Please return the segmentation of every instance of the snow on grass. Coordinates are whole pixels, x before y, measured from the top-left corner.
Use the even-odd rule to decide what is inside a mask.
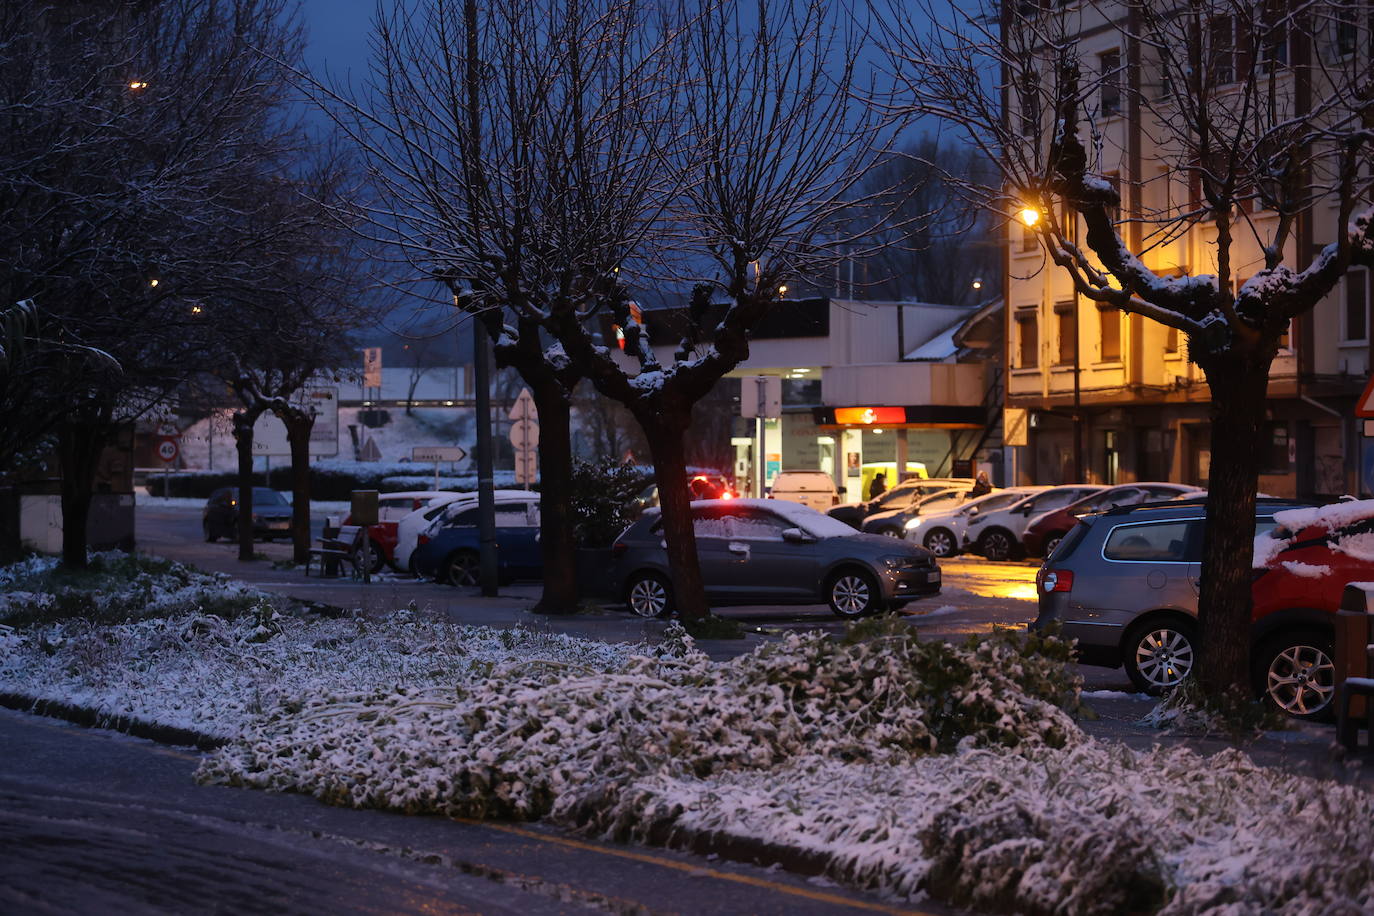
[[[397,695],[430,688],[450,690],[475,678],[515,676],[528,669],[584,674],[618,669],[632,654],[650,651],[648,646],[618,646],[519,629],[499,630],[422,620],[404,610],[383,621],[282,617],[268,607],[235,621],[208,614],[191,614],[110,626],[60,624],[13,631],[0,646],[0,690],[87,706],[106,716],[126,716],[228,738],[243,734],[268,710],[297,710],[321,697],[345,690]]]

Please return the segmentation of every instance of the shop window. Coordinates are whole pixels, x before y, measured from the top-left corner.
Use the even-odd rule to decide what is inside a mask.
[[[1118,49],[1114,49],[1099,55],[1100,91],[1100,115],[1105,118],[1122,114],[1121,53]]]
[[[1343,329],[1344,341],[1349,342],[1363,342],[1368,340],[1369,306],[1368,301],[1368,269],[1350,269],[1345,278],[1345,295]]]
[[[1099,304],[1098,309],[1100,336],[1100,357],[1102,361],[1119,361],[1121,357],[1121,313],[1116,308],[1103,304]]]
[[[1054,308],[1058,334],[1058,349],[1056,365],[1072,365],[1076,362],[1077,346],[1077,331],[1076,312],[1073,302],[1057,303]]]
[[[1034,368],[1038,366],[1038,353],[1039,349],[1038,328],[1035,309],[1023,309],[1016,312],[1015,317],[1017,334],[1018,356],[1018,368]]]

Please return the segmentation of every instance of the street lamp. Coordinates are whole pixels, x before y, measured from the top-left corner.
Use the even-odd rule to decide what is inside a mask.
[[[983,286],[983,282],[981,278],[974,278],[971,285],[974,290],[977,291],[981,290]]]
[[[128,90],[136,92],[146,89],[149,85],[147,81],[139,80],[133,80],[128,83]]]
[[[1041,218],[1041,213],[1037,208],[1027,205],[1018,212],[1017,216],[1026,227],[1032,228],[1038,224]]]

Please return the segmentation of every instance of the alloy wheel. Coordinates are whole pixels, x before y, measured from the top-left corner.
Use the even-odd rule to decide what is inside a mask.
[[[1325,709],[1334,697],[1334,662],[1322,649],[1315,646],[1299,644],[1286,647],[1275,655],[1268,666],[1265,690],[1272,702],[1289,715],[1305,717],[1313,715]]]
[[[1169,627],[1158,627],[1147,632],[1137,641],[1135,649],[1135,666],[1144,680],[1153,688],[1161,690],[1171,689],[1177,686],[1191,673],[1194,663],[1193,643],[1181,632]]]
[[[464,552],[455,555],[448,561],[445,578],[448,584],[457,587],[467,587],[479,585],[479,562],[477,556],[469,552]]]
[[[863,577],[857,574],[845,574],[837,577],[831,589],[831,603],[834,610],[843,616],[857,617],[865,613],[871,604],[872,596],[870,585]]]
[[[628,605],[635,614],[648,618],[654,618],[662,616],[668,608],[668,592],[664,584],[654,576],[644,576],[633,582],[628,592]]]
[[[992,560],[1005,560],[1010,557],[1011,545],[1009,538],[1003,532],[995,531],[984,536],[982,542],[983,553],[986,558]]]
[[[951,556],[954,551],[954,543],[953,536],[942,528],[929,533],[924,540],[924,546],[939,558],[945,558]]]
[[[1045,556],[1048,557],[1052,555],[1062,540],[1062,535],[1056,535],[1048,539],[1045,543]]]

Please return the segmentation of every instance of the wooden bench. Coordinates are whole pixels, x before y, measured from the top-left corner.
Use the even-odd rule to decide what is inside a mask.
[[[318,575],[323,576],[342,577],[346,568],[348,576],[355,579],[362,575],[361,556],[365,538],[363,526],[343,526],[337,529],[326,528],[320,540],[320,546],[310,548],[304,573],[309,577],[311,564],[318,559]]]

